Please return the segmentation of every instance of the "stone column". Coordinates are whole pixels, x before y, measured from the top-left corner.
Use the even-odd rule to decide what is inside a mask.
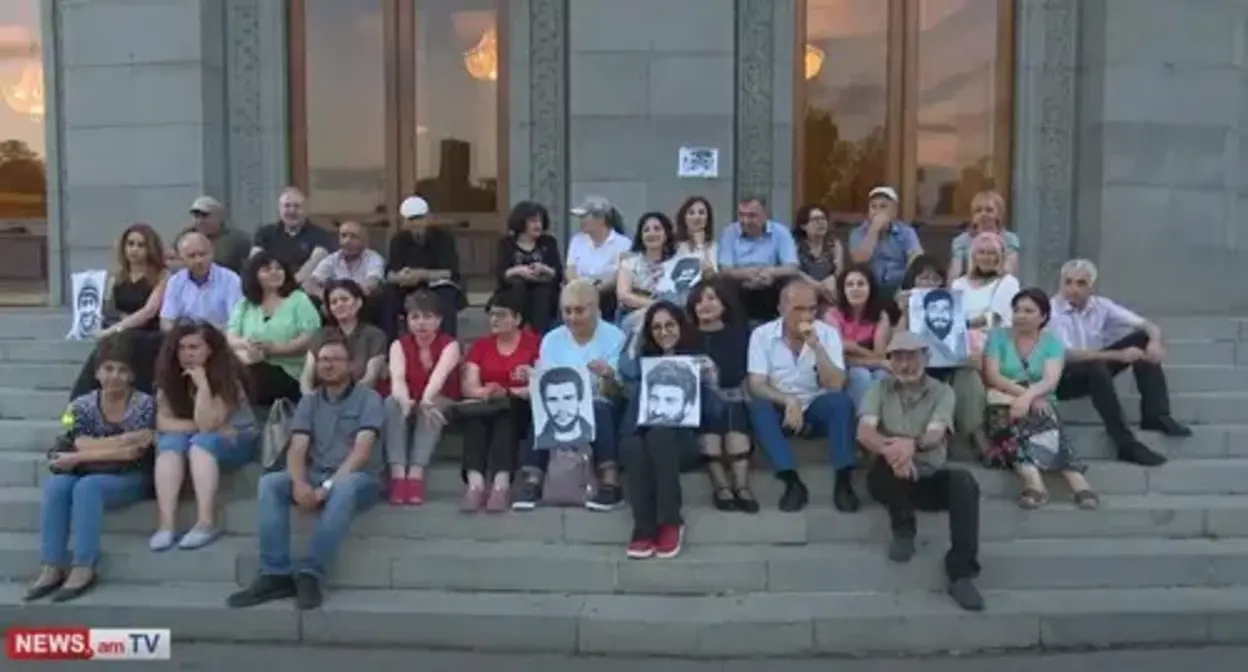
[[[553,233],[565,248],[568,235],[568,73],[568,0],[514,0],[509,10],[511,25],[508,68],[510,73],[509,110],[510,116],[510,196],[512,203],[527,199],[541,203],[550,210]]]
[[[60,105],[58,123],[60,135],[59,174],[61,203],[58,238],[65,273],[83,269],[108,267],[116,237],[128,222],[139,220],[150,222],[164,236],[171,237],[188,223],[190,202],[202,192],[226,194],[227,172],[226,58],[224,53],[225,5],[218,0],[166,0],[142,2],[131,0],[58,0],[55,7]]]

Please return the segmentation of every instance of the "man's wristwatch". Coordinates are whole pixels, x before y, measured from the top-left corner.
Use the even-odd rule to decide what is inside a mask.
[[[328,492],[332,489],[333,483],[332,479],[327,479],[322,482],[320,488]]]

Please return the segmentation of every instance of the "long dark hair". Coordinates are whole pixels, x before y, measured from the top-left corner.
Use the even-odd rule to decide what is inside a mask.
[[[714,211],[708,199],[699,195],[689,197],[677,210],[674,224],[675,230],[675,235],[677,242],[691,242],[689,230],[686,221],[689,210],[696,204],[701,203],[706,210],[707,214],[704,232],[704,245],[714,241]]]
[[[663,259],[668,259],[675,255],[676,241],[674,226],[671,220],[665,213],[658,211],[652,211],[643,214],[638,220],[632,247],[633,252],[645,254],[645,247],[643,241],[643,232],[646,222],[652,219],[657,220],[665,231],[665,240],[662,251]]]
[[[144,222],[134,222],[126,228],[118,239],[115,252],[116,259],[115,282],[128,282],[131,270],[129,261],[125,251],[127,239],[134,233],[140,234],[144,240],[146,263],[145,277],[149,283],[156,284],[167,269],[162,239],[152,226]]]
[[[221,398],[229,408],[234,409],[245,402],[239,390],[246,387],[248,379],[246,371],[230,348],[224,334],[209,323],[201,321],[184,321],[178,323],[166,334],[158,358],[156,370],[156,388],[162,393],[175,416],[182,419],[194,417],[194,393],[192,381],[186,376],[178,358],[179,344],[183,338],[196,335],[203,339],[210,352],[204,366],[208,382],[213,395]]]
[[[260,270],[277,263],[284,271],[284,280],[282,285],[278,290],[278,295],[283,298],[288,296],[298,288],[294,273],[288,265],[268,252],[262,251],[251,258],[247,264],[242,277],[242,292],[246,301],[253,305],[259,305],[263,300],[264,292],[258,277]]]
[[[691,325],[689,320],[681,309],[675,304],[669,301],[664,300],[653,303],[647,308],[643,318],[641,333],[642,340],[639,351],[641,356],[659,356],[665,354],[654,338],[651,328],[652,323],[657,313],[665,310],[677,324],[680,330],[680,336],[675,349],[675,354],[688,354],[696,351],[696,331]]]
[[[863,307],[861,320],[870,323],[877,323],[886,306],[885,298],[880,295],[880,288],[874,277],[868,264],[862,263],[856,263],[846,267],[837,277],[836,283],[837,291],[837,309],[843,318],[853,318],[853,309],[846,295],[845,286],[848,276],[855,273],[863,276],[868,284],[868,297]]]

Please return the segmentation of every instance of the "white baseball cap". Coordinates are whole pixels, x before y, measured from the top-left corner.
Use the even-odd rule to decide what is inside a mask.
[[[899,198],[896,190],[890,186],[883,185],[872,188],[868,195],[869,200],[877,197],[884,197],[894,202],[898,202]]]
[[[427,216],[429,212],[429,206],[426,200],[419,196],[413,195],[405,199],[400,206],[400,214],[405,219],[413,219]]]

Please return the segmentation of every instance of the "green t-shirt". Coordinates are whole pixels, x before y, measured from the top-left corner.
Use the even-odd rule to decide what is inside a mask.
[[[1001,375],[1008,380],[1025,386],[1037,383],[1043,378],[1045,365],[1049,360],[1064,360],[1064,346],[1059,338],[1047,330],[1042,331],[1035,347],[1028,357],[1023,358],[1017,349],[1010,328],[997,328],[990,331],[985,349],[985,357],[997,360]],[[1055,398],[1055,391],[1048,396]]]
[[[244,338],[272,343],[285,343],[307,334],[317,332],[322,326],[320,314],[308,296],[302,291],[296,290],[286,298],[270,317],[266,317],[261,307],[244,300],[237,303],[231,313],[228,323],[228,333]],[[306,352],[292,355],[270,357],[267,361],[280,367],[293,378],[299,379],[304,365]]]

